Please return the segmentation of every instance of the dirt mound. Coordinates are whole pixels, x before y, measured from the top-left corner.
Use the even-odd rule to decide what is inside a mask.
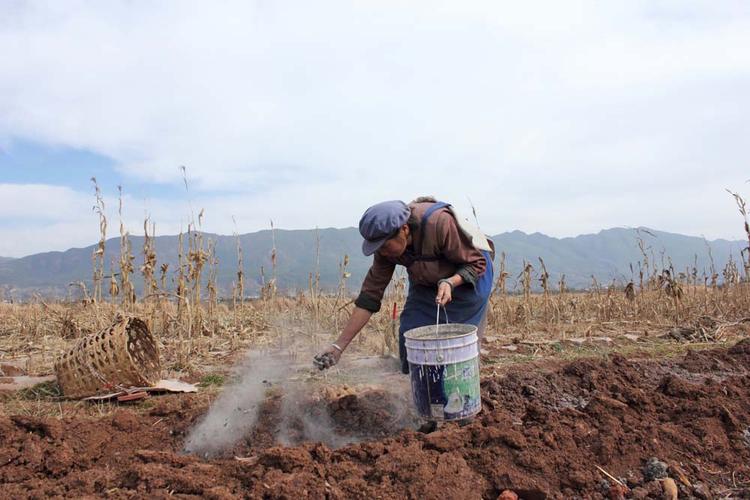
[[[232,457],[251,454],[261,449],[281,444],[288,446],[298,445],[307,442],[322,442],[333,448],[338,448],[347,444],[376,439],[394,435],[405,429],[417,427],[419,423],[411,407],[409,394],[395,394],[378,387],[362,387],[336,386],[324,388],[310,397],[297,391],[285,394],[281,393],[272,394],[261,407],[256,425],[252,432],[224,455]]]
[[[289,447],[277,446],[279,408],[285,403],[281,394],[267,400],[255,430],[233,450],[248,459],[241,461],[228,458],[205,460],[180,453],[185,434],[207,408],[201,395],[161,397],[152,408],[139,413],[125,408],[108,417],[93,419],[36,419],[25,417],[0,417],[0,496],[13,498],[96,495],[130,498],[134,496],[230,498],[246,496],[272,498],[348,498],[353,497],[496,498],[505,490],[513,490],[522,498],[619,498],[624,494],[635,498],[662,497],[661,463],[684,497],[750,496],[750,375],[750,340],[730,348],[688,353],[682,360],[631,361],[616,355],[607,360],[580,360],[550,372],[528,371],[482,381],[484,410],[471,424],[461,427],[451,423],[430,434],[400,429],[404,423],[377,391],[339,394],[312,402],[310,416],[327,415],[340,432],[358,431],[357,440],[368,439],[335,449],[312,442]],[[305,422],[286,422],[290,442],[305,441]],[[626,492],[596,468],[605,470],[630,487]]]

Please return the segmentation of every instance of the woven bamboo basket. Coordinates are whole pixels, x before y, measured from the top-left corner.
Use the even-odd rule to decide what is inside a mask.
[[[83,338],[72,348],[62,355],[54,365],[58,381],[64,395],[71,398],[80,398],[132,387],[150,386],[158,380],[160,373],[160,365],[158,349],[153,337],[146,324],[140,319],[133,317],[118,317],[112,326],[99,332]]]

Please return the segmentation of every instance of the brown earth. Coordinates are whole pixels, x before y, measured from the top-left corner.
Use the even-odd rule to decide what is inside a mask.
[[[397,411],[377,388],[360,393],[331,393],[322,406],[319,400],[311,404],[309,411],[332,419],[338,431],[369,440],[333,449],[321,444],[305,443],[290,447],[277,446],[279,395],[271,396],[262,409],[257,427],[230,452],[247,458],[241,462],[230,457],[205,460],[180,453],[185,435],[207,409],[200,395],[167,396],[151,400],[152,408],[120,409],[107,417],[58,419],[0,416],[0,498],[92,497],[137,498],[149,497],[262,498],[499,498],[513,498],[512,490],[521,498],[662,498],[672,481],[644,479],[644,467],[653,456],[664,463],[682,498],[750,497],[750,339],[731,347],[690,353],[677,360],[629,360],[614,354],[607,360],[579,360],[547,371],[536,369],[483,380],[483,413],[467,426],[448,424],[429,434],[400,429],[406,422],[389,414]],[[625,489],[606,477],[596,466],[621,479]],[[299,432],[291,441],[305,440],[304,432],[292,423]]]

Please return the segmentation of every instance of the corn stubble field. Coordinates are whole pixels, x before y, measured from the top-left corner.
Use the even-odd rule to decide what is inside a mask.
[[[495,289],[488,310],[488,326],[481,347],[483,412],[468,425],[447,424],[430,433],[419,432],[411,410],[408,378],[396,375],[387,360],[398,350],[390,311],[395,302],[400,311],[405,299],[405,277],[395,278],[382,307],[330,374],[312,371],[311,355],[334,339],[353,308],[345,257],[341,258],[339,290],[322,292],[316,269],[310,270],[308,290],[295,296],[282,295],[275,287],[276,246],[263,273],[261,297],[245,299],[242,247],[237,247],[238,269],[232,297],[219,299],[215,283],[217,261],[200,231],[202,212],[184,236],[178,269],[161,266],[152,244],[153,224],[145,220],[146,245],[135,258],[122,223],[120,263],[103,263],[107,225],[102,198],[96,187],[101,241],[92,258],[93,286],[78,285],[85,299],[69,303],[38,300],[23,304],[0,303],[0,368],[12,366],[25,376],[49,375],[57,357],[82,337],[110,326],[118,313],[145,320],[158,343],[164,375],[199,384],[198,393],[157,396],[127,404],[66,400],[54,381],[0,395],[0,496],[38,498],[54,495],[103,497],[314,498],[643,498],[749,498],[750,494],[750,292],[748,255],[743,254],[743,268],[677,270],[651,262],[640,241],[644,259],[634,265],[629,283],[592,284],[587,292],[566,290],[564,279],[552,284],[543,259],[520,270],[506,270],[504,254],[497,255]],[[254,393],[248,417],[225,431],[236,435],[210,454],[185,453],[185,440],[195,439],[194,429],[212,418],[211,405],[221,406],[222,391],[240,398]],[[259,359],[275,359],[291,368],[282,373]],[[144,290],[138,297],[132,279],[136,272],[143,278]],[[743,217],[745,201],[735,196]]]

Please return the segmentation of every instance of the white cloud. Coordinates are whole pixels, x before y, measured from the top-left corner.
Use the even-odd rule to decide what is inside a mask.
[[[17,220],[28,219],[45,219],[50,218],[58,220],[69,220],[74,217],[80,212],[86,209],[90,210],[94,202],[85,199],[78,193],[68,188],[60,186],[37,184],[16,184],[0,183],[0,212],[3,216],[3,224],[10,224]]]
[[[96,241],[96,237],[92,238],[79,223],[85,214],[90,214],[93,203],[80,194],[68,188],[58,186],[31,184],[23,185],[2,183],[0,187],[0,211],[3,215],[0,221],[0,256],[21,256],[31,253],[49,250],[61,250],[82,244],[88,236],[88,242]]]
[[[214,230],[231,231],[231,214],[237,215],[240,231],[260,229],[272,216],[283,227],[355,225],[362,209],[378,200],[434,193],[466,207],[468,195],[481,211],[483,227],[492,232],[518,228],[564,236],[619,225],[646,225],[710,236],[739,237],[722,187],[742,188],[748,163],[750,52],[750,16],[745,2],[673,1],[578,2],[222,2],[30,2],[5,4],[0,11],[0,141],[15,137],[91,150],[115,158],[125,180],[179,183],[178,165],[188,165],[195,204],[204,204]],[[185,221],[184,205],[177,210],[164,200],[151,200],[154,216],[165,231]],[[41,235],[35,248],[42,251],[51,241]]]

